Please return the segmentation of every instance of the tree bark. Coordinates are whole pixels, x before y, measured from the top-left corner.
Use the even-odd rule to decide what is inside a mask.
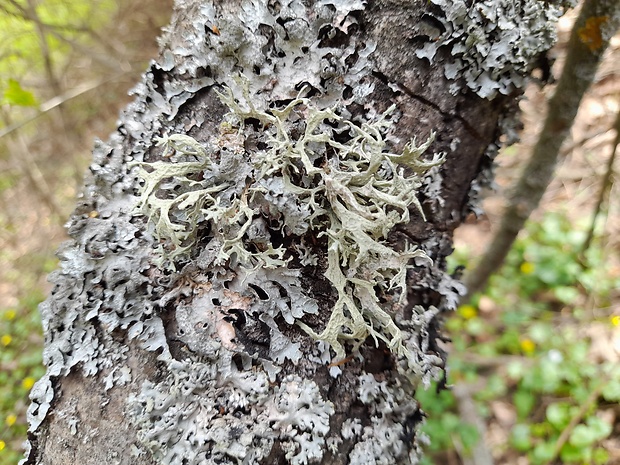
[[[452,250],[452,233],[474,202],[475,189],[485,180],[501,134],[514,124],[515,104],[530,70],[554,41],[554,23],[563,10],[555,2],[495,0],[483,1],[221,1],[178,0],[173,20],[162,41],[161,57],[150,66],[110,141],[96,143],[90,177],[68,227],[72,239],[60,249],[61,268],[52,274],[53,292],[42,307],[47,374],[32,388],[30,414],[29,447],[24,464],[183,464],[416,464],[421,455],[418,428],[425,414],[413,397],[416,389],[444,376],[445,353],[439,347],[441,314],[453,310],[465,288],[446,272],[445,260]]]

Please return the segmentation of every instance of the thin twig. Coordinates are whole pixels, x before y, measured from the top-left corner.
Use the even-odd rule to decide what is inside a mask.
[[[582,404],[580,409],[560,435],[555,444],[552,457],[546,462],[546,465],[550,465],[555,461],[556,457],[560,454],[561,450],[568,440],[573,430],[583,419],[594,402],[595,403],[609,380],[608,375],[591,393],[584,403]]]
[[[42,116],[57,107],[68,101],[78,97],[85,93],[95,89],[109,82],[116,80],[125,75],[129,74],[129,72],[122,72],[103,80],[86,82],[66,92],[62,95],[56,96],[40,105],[37,113],[17,123],[11,124],[0,130],[0,139],[10,134]]]
[[[517,362],[528,366],[534,363],[534,359],[528,357],[516,355],[507,355],[485,356],[470,352],[466,352],[458,354],[458,359],[463,362],[474,365],[478,368],[490,368],[505,367],[512,363]]]
[[[596,224],[598,217],[601,212],[612,184],[612,179],[613,175],[615,158],[617,153],[617,148],[620,143],[620,111],[618,111],[614,125],[614,129],[616,133],[612,148],[612,152],[608,160],[605,174],[603,178],[599,194],[592,218],[588,234],[581,248],[580,255],[583,257],[589,248],[594,236]]]
[[[123,50],[113,43],[109,41],[87,25],[61,24],[53,24],[39,19],[38,22],[46,31],[50,33],[59,34],[61,40],[66,40],[62,34],[62,32],[69,32],[89,35],[98,42],[102,43],[104,47],[117,54],[122,55]],[[32,21],[33,19],[26,10],[20,8],[18,12],[8,10],[6,7],[0,6],[0,10],[11,16],[25,20]]]
[[[459,457],[462,465],[476,465],[474,461],[472,460],[471,453],[465,450],[465,448],[462,443],[458,434],[452,433],[450,437],[455,450]]]
[[[472,465],[493,465],[493,458],[485,443],[486,424],[477,411],[476,406],[467,388],[461,384],[453,387],[452,391],[458,403],[458,408],[461,419],[466,423],[473,425],[477,430],[479,437],[478,441],[472,448],[470,457],[468,457],[468,462]]]
[[[48,42],[48,38],[44,27],[41,23],[34,0],[27,0],[27,10],[35,29],[38,39],[40,52],[42,57],[47,80],[47,84],[52,91],[53,95],[61,95],[63,90],[59,80],[54,69],[54,65]],[[66,113],[63,107],[58,107],[58,118],[52,120],[52,124],[60,130],[60,136],[65,139],[65,146],[68,142],[66,136],[68,132],[68,128],[72,126],[70,117]]]
[[[476,267],[465,275],[465,283],[469,293],[461,300],[464,304],[474,293],[484,289],[490,276],[500,268],[517,236],[531,214],[538,205],[553,176],[562,144],[568,135],[584,94],[594,80],[596,71],[611,36],[620,26],[620,2],[600,2],[596,0],[585,0],[579,16],[572,29],[566,61],[554,93],[549,102],[547,115],[542,129],[529,161],[514,187],[498,229]],[[592,34],[585,23],[594,17],[606,18],[605,30],[600,25],[596,33],[601,35],[600,41],[588,42],[588,34]]]
[[[130,63],[126,60],[122,61],[111,55],[105,54],[94,53],[92,49],[84,45],[77,41],[68,38],[57,31],[53,30],[49,30],[49,33],[59,40],[65,42],[75,50],[83,55],[91,58],[95,61],[109,69],[115,70],[120,69],[124,71],[130,71],[132,67]]]
[[[595,139],[606,135],[609,131],[609,129],[603,129],[601,130],[593,131],[587,134],[579,140],[574,141],[570,144],[565,147],[560,151],[560,156],[565,157],[570,154],[575,150],[584,146],[588,143]],[[593,150],[601,146],[608,144],[607,136],[593,145],[588,145],[588,150]]]
[[[40,168],[35,158],[32,154],[26,142],[21,134],[16,134],[13,142],[17,152],[12,158],[16,163],[19,169],[28,182],[32,191],[36,193],[42,203],[45,204],[60,225],[64,224],[65,219],[62,209],[58,204],[55,197]],[[12,150],[13,155],[15,151]]]
[[[28,12],[29,18],[34,25],[39,41],[39,45],[44,64],[45,71],[47,76],[48,82],[55,95],[58,95],[62,93],[60,84],[54,72],[54,69],[48,42],[45,34],[45,30],[40,20],[33,0],[28,0]]]
[[[4,6],[0,5],[0,10],[6,14],[14,17],[33,22],[41,40],[41,33],[47,33],[52,35],[57,39],[68,44],[75,50],[91,58],[104,66],[115,70],[119,68],[126,71],[130,71],[131,65],[127,60],[122,61],[111,55],[105,54],[101,55],[93,52],[90,48],[84,46],[78,42],[67,37],[59,30],[67,30],[87,34],[103,45],[103,47],[121,55],[120,49],[107,41],[95,31],[87,27],[83,27],[64,25],[56,25],[50,24],[41,20],[36,13],[36,10],[27,10],[22,7],[13,0],[7,0],[14,5],[17,11],[11,11]],[[45,63],[47,71],[49,63]]]

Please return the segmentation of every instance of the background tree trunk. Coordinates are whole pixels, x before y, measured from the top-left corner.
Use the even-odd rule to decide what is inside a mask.
[[[454,308],[465,288],[444,271],[453,231],[473,205],[476,191],[487,180],[500,135],[514,127],[515,104],[530,70],[554,41],[554,22],[563,11],[555,2],[513,1],[269,1],[206,2],[179,0],[158,61],[151,65],[110,141],[97,143],[85,191],[68,225],[72,239],[60,250],[61,268],[50,277],[55,289],[41,308],[46,341],[44,357],[48,373],[32,388],[30,414],[30,447],[25,463],[195,464],[416,463],[420,455],[417,428],[424,415],[412,396],[418,387],[442,376],[446,356],[439,346],[441,314]],[[420,144],[436,134],[422,161],[409,160],[405,175],[395,165],[416,151],[407,143],[415,136]],[[406,296],[401,296],[397,272],[406,270]],[[372,172],[364,156],[384,157]],[[403,212],[402,201],[413,187],[415,196]],[[443,165],[431,167],[434,154],[445,154]]]

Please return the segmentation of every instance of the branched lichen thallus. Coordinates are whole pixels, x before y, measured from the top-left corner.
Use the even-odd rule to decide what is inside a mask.
[[[409,222],[409,207],[414,206],[424,217],[417,195],[426,171],[444,162],[442,155],[435,155],[430,162],[420,157],[431,145],[434,135],[418,147],[413,139],[399,154],[388,152],[385,137],[392,125],[393,106],[373,121],[357,124],[339,115],[336,108],[318,108],[310,99],[299,96],[281,109],[258,110],[250,99],[247,84],[240,78],[241,98],[237,98],[229,87],[219,97],[231,109],[222,124],[218,143],[233,132],[243,140],[258,134],[243,123],[251,119],[260,125],[261,149],[249,150],[220,143],[219,163],[212,161],[201,143],[186,135],[174,135],[161,139],[158,143],[181,154],[185,159],[136,164],[143,182],[137,212],[148,217],[156,239],[170,244],[159,249],[161,263],[172,263],[191,254],[200,224],[210,223],[211,239],[217,246],[212,258],[213,264],[232,267],[285,269],[291,253],[298,253],[300,261],[317,261],[319,252],[304,245],[304,237],[309,231],[317,238],[325,238],[327,262],[325,275],[337,293],[337,299],[325,328],[318,333],[298,318],[297,325],[314,338],[328,343],[340,359],[346,356],[344,342],[352,341],[355,348],[370,336],[377,342],[382,341],[395,353],[406,356],[401,331],[380,302],[377,292],[399,291],[398,304],[404,304],[406,271],[413,259],[429,259],[425,253],[409,243],[399,252],[388,244],[387,237],[395,225]],[[283,232],[299,245],[289,252],[282,246],[272,248],[269,240],[276,231]],[[191,175],[198,171],[204,173],[200,180]],[[265,215],[269,216],[269,228],[265,228]],[[167,195],[156,195],[158,190],[165,190]],[[263,231],[257,237],[249,231]]]

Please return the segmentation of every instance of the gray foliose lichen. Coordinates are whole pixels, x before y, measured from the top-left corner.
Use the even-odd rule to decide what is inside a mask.
[[[527,82],[527,76],[540,55],[547,51],[556,41],[556,22],[568,6],[573,6],[577,2],[525,0],[472,1],[458,0],[430,0],[425,25],[420,31],[434,40],[425,41],[416,52],[417,56],[434,62],[438,51],[442,48],[448,50],[451,58],[443,64],[445,77],[455,80],[451,88],[452,93],[461,92],[463,83],[482,98],[494,98],[498,93],[506,95],[524,87]]]
[[[577,1],[571,0],[540,1],[532,0],[467,1],[463,0],[430,0],[427,11],[419,25],[417,35],[431,40],[424,40],[415,52],[418,57],[443,66],[444,76],[453,81],[449,90],[454,94],[472,91],[482,98],[491,99],[503,95],[518,95],[528,83],[530,72],[542,63],[541,59],[557,40],[556,24],[567,9],[576,6]],[[494,160],[501,147],[511,145],[519,140],[515,127],[519,127],[518,108],[516,104],[505,109],[500,121],[497,140],[488,146],[478,177],[472,182],[466,210],[479,216],[483,213],[480,205],[481,194],[484,189],[494,188]]]
[[[309,6],[297,1],[241,1],[239,8],[179,0],[177,21],[184,24],[163,38],[162,53],[133,92],[136,98],[121,117],[118,132],[106,143],[97,143],[84,194],[69,224],[70,241],[60,250],[61,268],[49,277],[55,288],[41,308],[46,341],[44,359],[48,372],[33,388],[29,412],[30,432],[36,437],[58,392],[55,381],[75,371],[102,378],[105,390],[131,385],[134,393],[126,402],[127,418],[138,432],[132,450],[137,457],[149,452],[161,464],[263,464],[276,446],[292,464],[315,463],[347,443],[350,463],[415,463],[419,454],[415,441],[420,414],[412,395],[417,385],[442,375],[443,360],[432,347],[438,307],[406,305],[405,277],[413,272],[422,277],[419,284],[441,295],[441,310],[455,307],[462,286],[430,263],[426,251],[449,247],[445,238],[395,249],[386,238],[392,228],[420,212],[417,194],[441,195],[440,157],[430,154],[431,134],[420,135],[421,144],[397,142],[404,149],[392,152],[391,129],[400,112],[375,109],[370,98],[375,90],[372,56],[376,45],[360,37],[358,20],[366,5],[363,1],[321,0]],[[362,370],[345,372],[340,362],[378,345],[393,353],[394,369],[376,376]],[[342,384],[369,413],[369,417],[344,420],[328,390],[312,379],[319,372]],[[160,365],[156,380],[130,370],[127,352],[133,349],[157,354]],[[457,33],[475,19],[452,18],[459,1],[445,7]],[[482,79],[476,88],[489,96],[500,89]],[[213,115],[200,106],[217,91],[221,94],[209,104]],[[467,67],[468,50],[463,52],[459,66]],[[484,39],[502,41],[497,30]],[[485,11],[477,1],[472,8],[478,15]],[[73,425],[72,412],[59,412]]]
[[[203,145],[188,135],[173,135],[159,139],[165,161],[130,163],[143,181],[136,213],[149,218],[147,225],[160,245],[153,260],[159,267],[178,268],[193,260],[203,273],[194,275],[161,302],[175,301],[178,337],[198,359],[174,365],[168,382],[144,385],[141,393],[129,402],[142,442],[165,463],[202,463],[206,460],[261,460],[276,439],[292,464],[304,464],[323,457],[333,404],[323,399],[315,383],[301,379],[298,375],[278,376],[286,360],[298,366],[305,355],[287,327],[295,324],[323,346],[316,350],[344,359],[348,349],[355,353],[368,337],[385,344],[403,363],[397,367],[403,376],[430,379],[428,365],[442,362],[418,355],[412,326],[395,324],[393,305],[404,306],[407,269],[413,260],[430,261],[424,252],[406,244],[399,252],[388,245],[387,236],[395,225],[409,221],[409,207],[416,207],[423,217],[416,195],[426,171],[442,162],[441,156],[426,162],[420,158],[433,139],[418,147],[412,140],[399,155],[386,150],[385,134],[393,124],[388,120],[394,108],[359,127],[338,114],[337,107],[318,109],[310,99],[298,96],[281,108],[259,109],[250,96],[249,80],[237,77],[239,96],[228,87],[219,96],[230,109],[210,143]],[[304,290],[301,269],[326,260],[324,276],[334,290],[335,300],[324,328],[317,332],[306,323],[306,316],[318,314],[320,303]],[[248,340],[249,328],[262,324],[266,331],[261,351]],[[204,406],[188,413],[191,426],[177,416],[184,405]],[[397,291],[396,302],[381,305],[380,297]],[[262,140],[261,146],[249,151],[245,149],[248,140]],[[199,421],[205,434],[195,435],[195,423]],[[269,389],[269,381],[283,383],[279,389]],[[234,357],[245,366],[240,370],[233,361]],[[174,403],[170,392],[182,394]],[[435,316],[419,307],[416,313]],[[381,447],[375,444],[372,451],[381,455]],[[221,428],[238,432],[233,438]],[[398,432],[393,432],[393,441],[400,441]]]

